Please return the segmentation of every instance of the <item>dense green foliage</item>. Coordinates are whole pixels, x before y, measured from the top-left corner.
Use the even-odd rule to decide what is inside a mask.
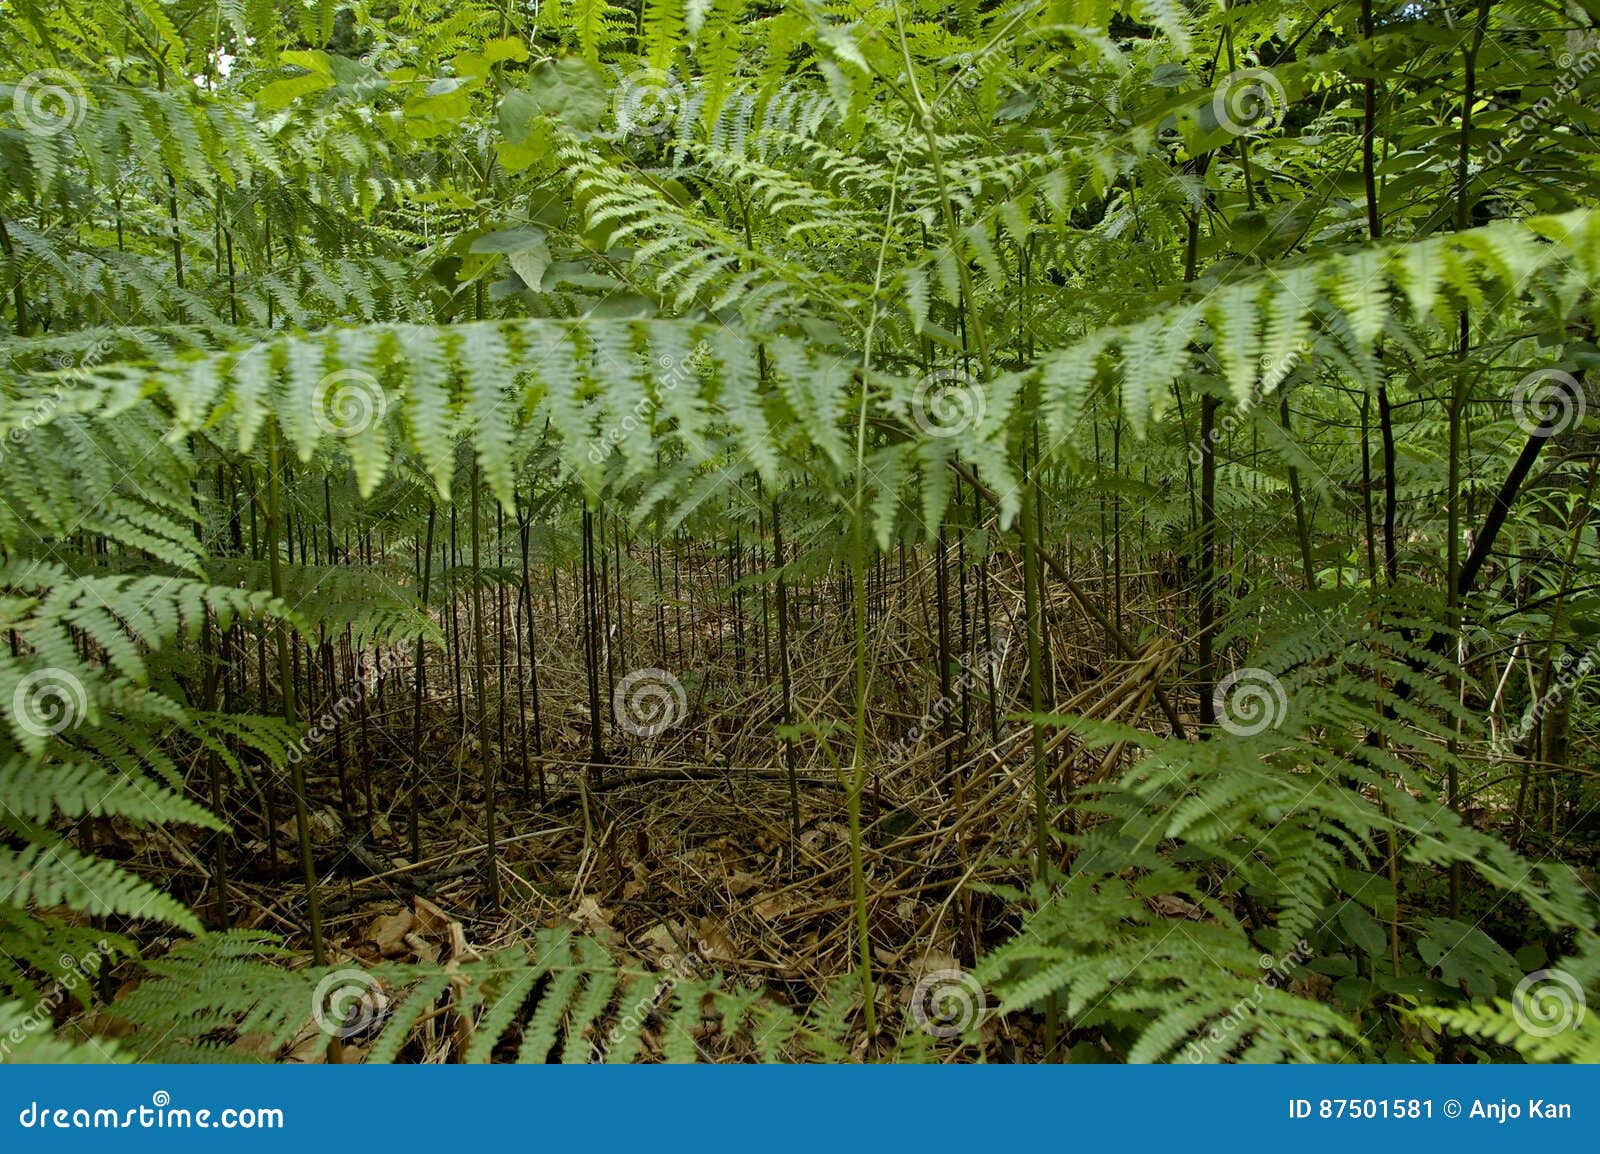
[[[618,514],[645,540],[770,543],[780,505],[789,541],[744,589],[837,578],[856,667],[824,715],[764,724],[768,753],[837,769],[850,804],[856,975],[797,1013],[716,978],[678,983],[659,1007],[667,1058],[692,1058],[703,996],[760,1057],[859,1058],[877,1034],[860,806],[925,695],[951,694],[951,646],[917,641],[928,675],[899,702],[882,676],[868,583],[892,557],[960,555],[964,641],[968,571],[1018,567],[1026,654],[1009,661],[991,758],[962,704],[960,753],[1027,781],[1037,829],[1007,883],[973,888],[992,924],[973,972],[1009,1015],[1047,1015],[1046,1048],[1117,1060],[1434,1060],[1444,1056],[1600,1060],[1600,943],[1594,873],[1600,764],[1590,651],[1600,631],[1593,424],[1583,421],[1600,279],[1597,5],[1040,0],[1006,3],[530,0],[526,3],[0,0],[0,627],[0,1029],[49,1000],[56,1020],[116,1017],[123,1056],[218,1056],[241,1034],[291,1041],[327,968],[316,915],[294,906],[318,966],[207,909],[223,866],[173,849],[169,826],[233,832],[249,791],[293,794],[308,872],[304,763],[344,757],[340,738],[307,757],[304,677],[334,681],[335,642],[363,661],[453,644],[441,607],[470,601],[477,626],[477,728],[484,727],[483,599],[517,578],[507,552],[553,574],[583,549],[574,526]],[[447,997],[466,1058],[581,1059],[648,976],[551,932],[457,968],[394,963],[373,972],[399,997],[367,1058],[400,1058],[412,1026]],[[1074,629],[1105,655],[1153,670],[1132,709],[1088,715],[1053,673]],[[423,577],[438,515],[470,516],[472,561]],[[489,902],[497,905],[494,757],[483,755]],[[25,1025],[22,1057],[84,1056]],[[1539,981],[1556,981],[1560,1032],[1537,1029]],[[912,1029],[872,1054],[924,1057],[933,1043]],[[634,1015],[604,1056],[635,1057],[646,1015]],[[479,506],[505,525],[479,565]],[[636,585],[663,604],[660,558]],[[112,969],[143,979],[117,998]]]

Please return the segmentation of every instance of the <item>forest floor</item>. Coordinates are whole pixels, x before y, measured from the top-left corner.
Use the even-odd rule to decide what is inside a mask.
[[[714,679],[685,672],[683,710],[661,733],[631,739],[608,721],[604,764],[592,761],[581,636],[551,613],[539,624],[540,750],[530,749],[531,695],[515,693],[513,639],[503,632],[504,693],[491,672],[486,743],[477,734],[470,667],[457,700],[443,655],[430,652],[415,854],[406,786],[413,671],[401,668],[370,702],[370,715],[344,732],[344,775],[324,748],[308,761],[308,804],[330,961],[366,965],[380,960],[450,962],[527,940],[538,929],[566,926],[600,941],[624,964],[754,988],[801,1010],[820,998],[860,999],[856,981],[847,803],[848,729],[806,729],[806,717],[836,717],[851,688],[853,649],[844,627],[813,624],[794,646],[793,696],[797,735],[788,749],[773,737],[782,697],[754,632],[739,640],[726,604],[673,624],[679,647],[656,652],[668,631],[641,605],[627,651],[607,655],[601,698],[629,664],[719,671]],[[925,977],[970,966],[985,948],[1014,934],[1020,921],[985,885],[1028,886],[1034,787],[1016,695],[1024,646],[1005,641],[1021,607],[1018,574],[992,573],[995,701],[989,701],[990,668],[968,659],[941,699],[935,663],[912,638],[922,636],[915,578],[874,615],[873,774],[862,803],[868,904],[879,1018],[895,1030],[915,1029],[907,1008]],[[229,921],[234,928],[272,930],[305,947],[306,912],[292,814],[281,782],[272,821],[249,798],[235,798]],[[1165,726],[1151,708],[1154,685],[1171,674],[1177,654],[1154,646],[1130,661],[1107,661],[1098,638],[1075,649],[1061,632],[1053,648],[1062,712]],[[998,1060],[1038,1060],[1043,1033],[1024,1015],[986,1021],[978,1042]],[[1050,740],[1057,796],[1101,778],[1124,761],[1120,748],[1086,761],[1063,752],[1064,730]],[[498,906],[487,903],[483,757],[499,765],[496,789]],[[421,1060],[449,1060],[448,1032],[423,1030]],[[319,1060],[324,1054],[310,1031],[286,1057]],[[216,916],[210,887],[179,896]],[[185,856],[200,866],[210,852],[198,833]],[[169,880],[178,890],[205,869]],[[975,653],[976,614],[965,647]],[[1191,912],[1176,898],[1167,916]],[[161,871],[152,845],[147,872]]]

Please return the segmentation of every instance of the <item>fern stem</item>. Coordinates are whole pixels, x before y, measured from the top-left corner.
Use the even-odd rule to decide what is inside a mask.
[[[325,965],[327,958],[309,824],[304,757],[291,758],[291,784],[295,807],[298,847],[306,893],[311,944],[315,965]],[[269,422],[267,430],[267,456],[268,490],[266,544],[269,561],[269,578],[273,596],[281,601],[284,593],[282,566],[278,548],[281,505],[280,461],[276,425]],[[280,614],[275,623],[284,719],[294,731],[299,727],[294,674],[290,651],[291,642],[286,621]]]
[[[422,779],[421,749],[422,745],[423,710],[426,686],[424,634],[419,630],[415,648],[412,728],[407,787],[409,822],[409,845],[412,862],[420,861],[419,801]],[[431,569],[431,553],[437,510],[435,502],[430,496],[425,541],[420,556],[420,600],[424,614],[428,613]]]
[[[582,591],[583,639],[590,723],[590,758],[592,765],[591,776],[604,759],[601,732],[598,657],[598,623],[595,604],[595,548],[593,528],[594,518],[586,502],[582,512],[582,545],[583,549],[581,583]]]
[[[801,829],[798,782],[794,762],[793,737],[788,731],[792,723],[792,693],[788,617],[788,602],[779,496],[772,497],[771,509],[773,532],[773,564],[776,575],[777,651],[781,695],[780,720],[785,731],[782,741],[782,756],[788,784],[790,816],[790,842],[788,858],[789,874],[793,874],[796,868]]]
[[[480,754],[486,848],[485,853],[485,892],[488,906],[493,909],[500,905],[496,835],[496,766],[487,731],[485,628],[482,598],[480,499],[481,487],[477,462],[474,458],[471,479],[471,505],[470,512],[472,591],[471,598],[475,680],[474,695],[475,730]]]
[[[1030,725],[1030,744],[1033,775],[1035,876],[1041,893],[1046,892],[1050,883],[1049,842],[1047,811],[1048,778],[1043,725],[1040,718],[1044,710],[1039,552],[1036,544],[1035,503],[1030,493],[1036,484],[1036,462],[1024,458],[1024,491],[1021,507],[1023,551],[1025,621],[1028,653],[1028,684],[1030,711],[1033,715]],[[1056,1000],[1053,994],[1046,999],[1045,1048],[1049,1059],[1058,1056],[1061,1041]]]
[[[1446,595],[1449,634],[1459,639],[1464,623],[1460,613],[1461,593],[1458,587],[1460,569],[1461,429],[1468,388],[1468,354],[1470,346],[1469,311],[1464,305],[1459,314],[1458,335],[1458,365],[1452,381],[1448,410],[1447,519]],[[1457,174],[1456,229],[1464,232],[1469,225],[1470,203],[1469,171],[1473,109],[1477,96],[1476,77],[1477,58],[1486,33],[1493,0],[1480,0],[1473,34],[1463,52],[1463,88]],[[1457,759],[1460,725],[1456,720],[1447,746],[1446,787],[1448,805],[1459,814],[1460,788]],[[1453,918],[1460,910],[1462,873],[1459,861],[1450,866],[1448,910]],[[1458,671],[1454,681],[1458,700],[1465,694],[1465,677]]]
[[[853,658],[855,698],[852,765],[853,773],[847,807],[851,871],[863,999],[864,1027],[869,1038],[876,1035],[876,1016],[871,964],[870,931],[865,887],[861,819],[861,801],[868,779],[865,737],[868,686],[866,642],[866,575],[864,517],[860,508],[858,491],[858,505],[854,514],[851,557],[852,587]]]

